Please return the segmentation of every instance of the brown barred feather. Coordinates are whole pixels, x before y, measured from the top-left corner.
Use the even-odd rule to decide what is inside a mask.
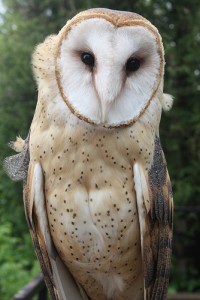
[[[144,239],[144,266],[145,286],[147,290],[147,300],[162,300],[166,299],[169,276],[170,263],[172,243],[172,215],[173,211],[172,196],[172,191],[170,181],[164,156],[161,146],[159,138],[156,137],[153,163],[149,172],[147,180],[148,184],[151,204],[151,211],[148,217],[148,230]]]

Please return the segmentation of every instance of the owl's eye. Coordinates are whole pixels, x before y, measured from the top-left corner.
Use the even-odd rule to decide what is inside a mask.
[[[126,64],[126,71],[130,72],[134,72],[138,70],[140,67],[140,60],[136,58],[129,58]]]
[[[81,54],[81,59],[83,63],[91,67],[93,67],[95,62],[94,56],[90,53],[84,52],[82,53]]]

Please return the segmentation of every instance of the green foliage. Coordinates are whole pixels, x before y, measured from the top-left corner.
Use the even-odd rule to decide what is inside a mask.
[[[57,33],[67,20],[77,12],[92,7],[105,7],[113,9],[135,11],[150,20],[159,30],[163,38],[166,54],[165,91],[173,95],[175,99],[173,109],[168,113],[163,115],[161,125],[161,137],[173,185],[175,206],[198,206],[200,197],[199,175],[200,171],[200,105],[199,96],[200,86],[199,82],[200,70],[199,55],[200,33],[200,8],[198,0],[187,1],[163,0],[125,0],[120,2],[116,0],[88,0],[84,1],[78,0],[2,0],[7,9],[0,19],[1,24],[0,31],[0,120],[0,160],[12,153],[7,144],[10,140],[14,140],[16,135],[27,136],[36,104],[37,92],[31,69],[31,54],[37,44],[41,42],[48,34]],[[0,230],[0,298],[7,299],[33,277],[38,270],[24,215],[22,196],[22,184],[12,182],[7,178],[2,169],[0,169],[0,217],[1,221]],[[174,254],[172,264],[170,291],[200,291],[200,262],[198,250],[200,231],[197,211],[192,213],[175,214]]]
[[[27,281],[32,279],[39,271],[38,263],[34,259],[33,261],[34,256],[29,234],[28,232],[24,233],[21,237],[12,235],[13,229],[11,223],[5,223],[2,225],[0,225],[0,246],[1,244],[0,253],[0,266],[1,264],[0,273],[0,291],[1,299],[8,299],[16,293],[19,289],[19,287],[23,287],[27,282]]]

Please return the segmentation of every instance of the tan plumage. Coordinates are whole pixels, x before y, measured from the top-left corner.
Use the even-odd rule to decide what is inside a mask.
[[[103,300],[109,299],[162,300],[166,298],[171,250],[172,228],[172,195],[170,182],[159,138],[159,124],[162,108],[166,110],[170,108],[172,101],[169,95],[163,94],[163,70],[164,62],[162,42],[157,29],[145,19],[133,13],[117,12],[104,9],[93,9],[79,14],[66,24],[58,35],[47,38],[44,43],[38,46],[33,57],[33,63],[39,90],[38,103],[30,131],[30,137],[23,146],[23,151],[30,153],[30,162],[24,192],[25,210],[35,249],[48,287],[53,299],[82,299]],[[78,107],[66,93],[68,86],[63,86],[65,75],[61,63],[65,40],[72,35],[86,21],[100,19],[100,26],[144,28],[157,44],[151,51],[157,56],[154,60],[157,67],[150,94],[147,87],[144,99],[134,113],[125,112],[124,117],[117,121],[117,108],[109,110],[107,120],[102,112],[93,115],[88,112],[84,113],[84,107]],[[94,81],[99,99],[103,101],[98,88],[98,81]],[[115,96],[123,92],[123,84],[120,91],[116,90]],[[152,63],[150,58],[143,65]]]

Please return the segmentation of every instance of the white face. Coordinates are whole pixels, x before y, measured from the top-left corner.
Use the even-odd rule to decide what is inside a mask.
[[[69,107],[81,118],[86,119],[90,122],[107,126],[118,126],[129,122],[137,117],[151,99],[159,84],[161,63],[159,46],[156,40],[155,34],[145,27],[137,26],[116,27],[109,22],[103,19],[94,18],[83,21],[76,25],[74,25],[65,38],[61,42],[59,54],[57,60],[57,65],[63,96]]]

